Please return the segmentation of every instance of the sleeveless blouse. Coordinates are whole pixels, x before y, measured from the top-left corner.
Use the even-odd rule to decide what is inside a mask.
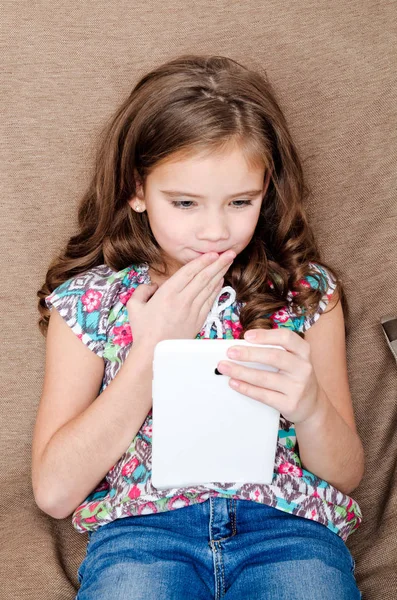
[[[191,487],[157,490],[151,483],[152,410],[150,410],[140,429],[124,453],[99,484],[75,510],[72,516],[72,525],[79,533],[90,532],[118,518],[168,511],[206,501],[211,496],[250,500],[321,523],[346,540],[350,533],[360,525],[362,518],[360,507],[352,498],[302,467],[294,425],[281,415],[272,484],[219,482]],[[95,267],[62,283],[44,300],[51,311],[54,306],[68,325],[86,346],[104,360],[104,375],[99,394],[103,392],[124,363],[133,342],[133,333],[130,328],[126,303],[138,285],[150,283],[148,263],[130,266],[117,272],[104,264]],[[297,332],[304,332],[312,326],[324,311],[336,286],[330,272],[316,263],[310,263],[314,276],[307,276],[301,284],[325,291],[314,315],[294,315],[289,305],[271,315],[273,328],[286,327]],[[237,339],[242,329],[239,320],[240,303],[235,300],[235,292],[231,286],[225,286],[219,293],[197,339],[208,338]],[[289,291],[289,299],[298,292]]]

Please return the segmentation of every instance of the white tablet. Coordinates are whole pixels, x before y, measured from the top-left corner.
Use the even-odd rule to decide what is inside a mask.
[[[231,388],[228,384],[230,377],[219,373],[216,368],[220,360],[233,360],[227,357],[227,349],[234,345],[258,346],[243,340],[209,339],[173,339],[161,341],[155,346],[153,368],[152,484],[159,489],[179,488],[216,482],[231,483],[272,483],[280,415],[278,411]],[[250,363],[236,360],[232,362],[270,371],[278,371],[277,368],[259,363]],[[266,345],[270,347],[284,349],[280,346]]]

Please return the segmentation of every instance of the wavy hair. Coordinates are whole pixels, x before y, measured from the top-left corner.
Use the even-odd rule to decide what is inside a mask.
[[[37,293],[40,316],[38,327],[46,335],[50,313],[43,300],[61,283],[100,264],[105,264],[115,271],[144,262],[165,267],[158,244],[152,233],[146,212],[136,214],[127,201],[136,194],[136,174],[144,184],[146,178],[161,161],[205,151],[209,153],[221,151],[231,144],[237,144],[250,165],[265,165],[265,177],[270,170],[270,181],[263,199],[260,214],[254,234],[248,246],[237,256],[225,277],[225,283],[235,287],[237,301],[244,304],[240,310],[241,335],[249,328],[273,329],[272,314],[288,305],[296,314],[309,316],[315,313],[325,292],[324,281],[310,265],[312,261],[328,269],[336,283],[336,294],[347,318],[348,306],[341,279],[335,270],[322,260],[304,208],[304,202],[310,192],[304,181],[302,165],[275,93],[266,75],[250,69],[228,57],[187,54],[166,62],[142,77],[103,129],[100,136],[92,179],[78,206],[78,232],[69,239],[64,250],[50,263],[43,285]],[[318,289],[309,288],[303,280],[310,275],[319,281]]]

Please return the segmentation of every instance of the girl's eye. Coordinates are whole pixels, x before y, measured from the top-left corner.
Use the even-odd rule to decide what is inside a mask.
[[[172,205],[176,208],[187,209],[191,208],[192,201],[171,201]],[[235,200],[234,203],[243,203],[238,206],[235,206],[235,208],[239,209],[249,205],[253,205],[251,200]],[[187,203],[190,206],[186,206]]]
[[[192,201],[171,201],[172,205],[177,208],[187,209],[191,207],[189,206],[183,206],[181,205],[192,204]]]
[[[243,208],[245,206],[252,205],[252,201],[250,200],[236,200],[232,202],[236,202],[243,203],[242,205],[238,206],[235,207],[237,208]]]

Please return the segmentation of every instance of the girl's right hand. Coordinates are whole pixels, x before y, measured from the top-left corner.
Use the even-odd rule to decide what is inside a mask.
[[[202,327],[223,284],[223,277],[228,270],[237,254],[231,250],[219,255],[213,252],[205,254],[187,263],[159,287],[158,284],[142,284],[138,286],[126,304],[134,343],[152,348],[160,341],[164,339],[194,339]]]

